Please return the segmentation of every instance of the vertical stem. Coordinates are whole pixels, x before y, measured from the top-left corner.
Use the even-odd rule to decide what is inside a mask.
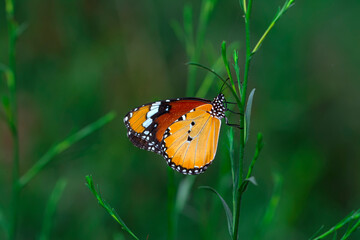
[[[8,27],[9,43],[9,72],[7,75],[7,82],[9,90],[10,111],[9,122],[13,139],[13,175],[12,198],[11,205],[12,216],[9,235],[9,239],[15,239],[16,235],[17,227],[19,202],[19,198],[20,188],[18,183],[19,175],[19,141],[17,127],[17,112],[16,89],[15,66],[15,55],[16,33],[16,25],[14,17],[14,0],[5,0],[6,14]]]
[[[246,55],[244,73],[243,87],[242,100],[241,98],[243,106],[245,106],[246,96],[247,89],[248,75],[250,63],[252,55],[252,54],[250,46],[250,17],[252,4],[252,0],[249,0],[248,5],[248,7],[245,16],[245,24],[246,44]]]
[[[243,165],[245,149],[245,132],[244,130],[245,116],[244,114],[240,116],[240,138],[239,161],[239,169],[236,196],[235,221],[234,225],[234,229],[233,240],[238,240],[238,232],[240,217],[241,207],[241,203],[243,191],[242,191],[241,187],[243,183]],[[245,22],[246,46],[246,55],[244,73],[243,85],[241,97],[241,101],[242,105],[239,108],[240,112],[245,112],[247,87],[248,75],[251,58],[250,37],[250,17],[252,4],[252,0],[249,0],[247,7],[245,0],[244,3]]]
[[[176,198],[175,183],[174,170],[169,167],[167,168],[168,182],[167,189],[168,197],[167,201],[168,215],[168,234],[167,239],[172,240],[174,240],[176,235],[176,228],[177,222],[176,218],[177,218],[175,210],[175,202]]]
[[[240,116],[240,129],[241,127],[240,134],[240,139],[239,160],[239,171],[238,176],[237,185],[235,193],[236,195],[235,216],[235,221],[233,233],[233,240],[237,240],[238,238],[238,230],[240,218],[241,203],[242,193],[240,190],[243,180],[243,169],[244,151],[245,147],[244,136],[244,116]]]

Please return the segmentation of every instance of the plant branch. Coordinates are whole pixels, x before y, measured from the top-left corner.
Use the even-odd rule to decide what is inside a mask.
[[[55,156],[63,152],[77,142],[81,140],[106,124],[113,120],[115,116],[115,112],[110,112],[98,120],[90,124],[67,138],[61,142],[52,147],[40,158],[38,162],[35,163],[33,167],[29,170],[20,178],[19,182],[19,186],[22,188],[33,178],[49,163],[53,160]]]
[[[61,197],[66,186],[67,182],[65,179],[59,179],[56,184],[47,204],[45,211],[42,227],[41,233],[39,239],[40,240],[45,240],[50,239],[49,237],[56,209],[58,205],[58,203]]]
[[[4,210],[0,209],[0,228],[2,228],[5,234],[6,238],[10,237],[8,235],[8,224],[3,213],[3,211]]]
[[[20,189],[18,185],[19,173],[19,141],[17,127],[17,112],[16,89],[15,66],[15,56],[16,34],[16,30],[17,26],[14,17],[14,0],[5,0],[5,7],[7,23],[8,27],[9,49],[9,67],[7,72],[6,70],[6,75],[7,83],[9,91],[9,112],[8,121],[12,135],[13,141],[13,167],[12,176],[13,180],[12,187],[12,194],[11,207],[12,217],[10,225],[9,239],[15,239],[16,235],[19,203],[19,197]]]
[[[282,15],[293,5],[294,1],[295,0],[286,0],[286,1],[281,9],[279,10],[274,18],[267,29],[266,30],[260,39],[257,43],[252,51],[252,54],[255,54],[258,50],[264,40],[270,31],[274,26],[275,24]]]
[[[134,239],[139,240],[137,236],[127,227],[125,223],[119,216],[116,212],[108,203],[104,201],[102,197],[98,192],[95,187],[91,175],[87,175],[86,178],[86,184],[90,190],[96,198],[98,200],[98,204],[104,208],[110,215],[122,228],[124,230],[130,234]]]
[[[177,216],[175,206],[176,196],[175,198],[176,193],[175,182],[174,170],[169,167],[167,167],[168,180],[167,189],[168,198],[167,201],[168,219],[167,223],[168,223],[167,235],[167,239],[172,240],[176,239],[176,234]]]
[[[322,239],[330,235],[331,234],[336,232],[336,231],[352,221],[355,221],[360,219],[360,209],[356,210],[358,211],[353,211],[347,216],[334,226],[324,233],[311,239],[316,240]],[[359,226],[360,222],[358,222],[353,226],[358,226]],[[344,237],[341,239],[345,239],[348,237],[344,238]],[[357,228],[355,227],[354,231]],[[350,235],[352,233],[351,231]]]

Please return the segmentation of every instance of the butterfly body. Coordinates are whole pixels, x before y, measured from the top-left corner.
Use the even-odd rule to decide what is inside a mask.
[[[174,169],[184,174],[197,174],[201,173],[205,170],[215,157],[221,123],[221,119],[225,117],[225,110],[224,103],[225,99],[223,94],[219,94],[213,101],[199,98],[180,98],[155,102],[143,105],[130,111],[124,118],[124,122],[128,130],[128,136],[131,142],[137,147],[160,154],[164,157],[168,165]]]

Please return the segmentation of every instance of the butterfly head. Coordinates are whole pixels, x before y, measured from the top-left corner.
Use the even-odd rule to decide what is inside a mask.
[[[224,94],[220,93],[217,97],[216,96],[212,102],[212,109],[210,113],[211,115],[220,119],[224,118],[225,116],[226,107],[224,105],[225,99]]]

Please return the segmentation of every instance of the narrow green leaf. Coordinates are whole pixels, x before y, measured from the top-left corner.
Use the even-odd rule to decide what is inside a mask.
[[[337,232],[336,230],[333,236],[333,240],[336,240],[337,238]]]
[[[176,36],[179,40],[181,43],[185,44],[185,34],[179,22],[174,20],[173,20],[170,22],[170,26],[174,29],[173,30]]]
[[[323,239],[328,236],[336,232],[336,231],[352,221],[360,220],[360,209],[355,212],[356,211],[353,211],[347,216],[340,221],[334,226],[324,233],[316,237],[310,239],[316,240]],[[347,237],[343,239],[346,239],[352,232],[347,236],[344,237]],[[354,232],[356,229],[355,227]]]
[[[9,97],[7,96],[3,96],[2,99],[2,105],[4,109],[5,113],[5,115],[8,121],[11,117],[11,113],[10,104]]]
[[[194,55],[195,47],[194,38],[193,31],[194,33],[193,22],[193,17],[192,6],[189,4],[185,4],[184,9],[184,21],[185,45],[188,57],[189,56],[193,56]]]
[[[0,72],[2,72],[7,73],[5,72],[9,71],[9,67],[6,65],[2,63],[0,63]]]
[[[251,183],[255,186],[258,186],[258,184],[255,177],[253,176],[250,177],[245,179],[244,181],[247,181]]]
[[[96,130],[102,127],[114,119],[116,115],[114,112],[110,112],[98,120],[90,124],[67,138],[61,142],[52,147],[35,163],[33,167],[26,172],[19,180],[20,187],[23,187],[34,177],[50,162],[54,159],[54,157],[66,150],[74,144],[79,141],[91,134]]]
[[[229,152],[229,156],[231,165],[232,181],[233,183],[233,187],[234,189],[236,185],[235,172],[237,172],[235,168],[234,155],[234,135],[233,128],[229,128],[227,136],[228,136]]]
[[[323,230],[325,226],[323,225],[308,239],[310,240],[314,239],[317,235],[319,235],[322,230]]]
[[[222,43],[222,56],[223,60],[227,73],[232,85],[232,86],[235,91],[235,87],[233,83],[232,78],[231,72],[228,59],[227,58],[227,54],[226,43],[224,40]]]
[[[0,228],[2,228],[6,237],[7,239],[8,237],[8,230],[9,232],[8,224],[3,213],[2,209],[0,209]]]
[[[233,222],[232,214],[226,202],[222,197],[214,188],[207,186],[202,186],[198,188],[201,189],[206,189],[211,191],[217,195],[221,201],[225,211],[227,219],[228,229],[231,239],[233,236]]]
[[[260,39],[255,46],[251,53],[252,55],[256,53],[259,49],[264,40],[269,33],[272,28],[273,28],[275,24],[284,13],[293,5],[294,1],[295,0],[286,0],[282,8],[278,11],[270,24]]]
[[[245,129],[244,127],[245,133],[245,144],[248,140],[250,129],[250,124],[251,116],[252,104],[255,91],[255,87],[251,92],[248,98],[247,105],[245,112]]]
[[[274,181],[274,189],[268,205],[266,209],[265,213],[256,233],[255,240],[260,239],[264,239],[264,238],[263,234],[268,230],[270,225],[273,221],[277,209],[279,204],[282,190],[282,184],[283,180],[281,176],[281,175],[277,173],[273,175]]]
[[[120,225],[122,229],[129,233],[133,238],[138,240],[138,239],[132,231],[128,228],[124,222],[118,215],[114,209],[107,203],[105,202],[101,196],[97,191],[95,188],[91,175],[87,175],[86,178],[86,184],[90,190],[96,198],[98,200],[98,204],[103,207],[114,220]]]
[[[176,204],[175,208],[177,213],[181,213],[183,210],[189,197],[191,189],[196,179],[196,176],[185,176],[179,184],[176,199]]]
[[[236,75],[236,76],[238,83],[238,88],[240,95],[240,100],[242,97],[242,89],[241,82],[240,69],[238,61],[238,53],[235,49],[233,54],[234,62],[234,68]]]
[[[15,33],[16,37],[18,37],[25,32],[25,31],[28,27],[28,23],[22,23],[21,25],[17,26]]]
[[[59,179],[56,184],[47,204],[45,211],[42,228],[39,240],[45,240],[50,239],[50,233],[53,222],[54,217],[57,206],[60,199],[66,186],[67,182],[65,179]]]
[[[349,226],[349,227],[341,239],[341,240],[345,240],[349,238],[351,234],[355,232],[356,230],[360,228],[360,209],[355,213],[354,220],[355,222],[357,218],[358,220],[358,221],[350,227],[350,223]]]
[[[263,147],[263,143],[262,140],[263,138],[261,133],[258,133],[257,139],[257,143],[255,149],[255,153],[251,163],[249,167],[248,172],[246,178],[249,179],[252,175],[253,168]]]
[[[215,75],[211,72],[209,72],[205,77],[198,90],[195,96],[197,97],[204,98],[208,92],[210,88],[214,82]],[[223,75],[224,70],[222,56],[220,56],[220,58],[219,56],[213,65],[212,65],[211,69],[212,69],[219,75]],[[233,42],[235,43],[231,43],[228,48],[227,51],[232,51],[240,46],[239,42]]]

